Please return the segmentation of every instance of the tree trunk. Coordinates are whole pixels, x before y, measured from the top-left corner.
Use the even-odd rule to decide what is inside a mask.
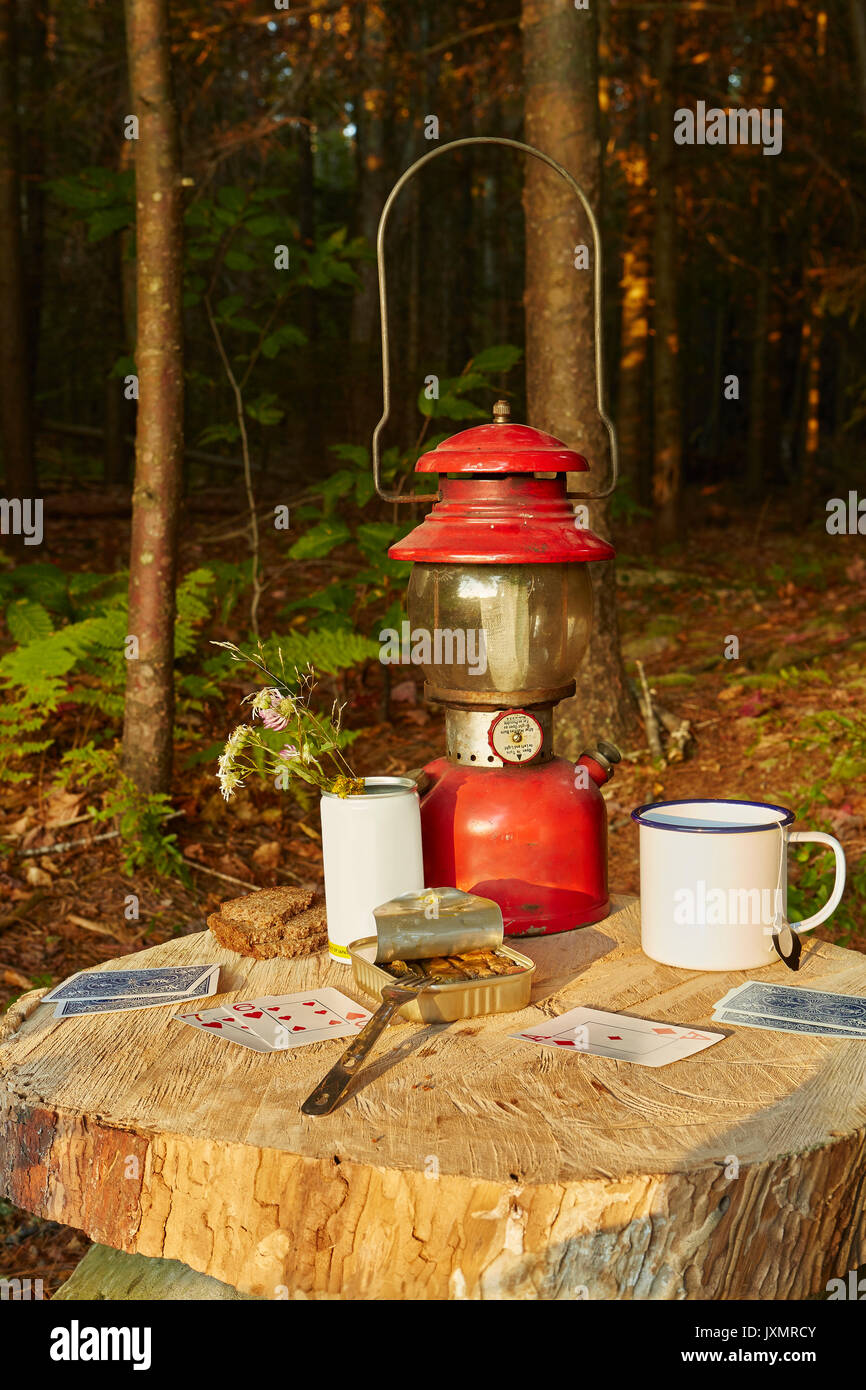
[[[526,232],[526,376],[529,421],[586,455],[592,465],[591,480],[597,486],[607,477],[607,435],[596,411],[592,269],[576,269],[574,246],[591,243],[588,226],[567,184],[532,158],[526,167],[524,197]],[[575,11],[550,0],[522,0],[526,140],[555,158],[579,181],[593,207],[598,205],[601,171],[598,131],[596,11]],[[568,757],[579,753],[587,738],[600,737],[632,743],[637,731],[635,706],[628,687],[620,651],[614,574],[611,564],[593,565],[594,621],[591,645],[576,674],[577,696],[562,706],[557,735],[559,750]],[[599,502],[590,508],[590,526],[605,536],[609,532],[608,506]],[[580,490],[591,491],[586,475],[579,475]]]
[[[866,127],[866,0],[849,0],[852,29],[857,76],[857,89],[861,114]]]
[[[421,294],[422,227],[420,186],[417,178],[405,192],[409,223],[409,250],[407,276],[407,301],[405,361],[409,387],[404,396],[404,438],[413,444],[419,429],[419,414],[417,404],[418,391],[421,383],[420,363],[421,359],[420,345],[423,312]]]
[[[307,339],[301,376],[303,395],[306,405],[300,422],[288,418],[287,425],[295,442],[300,434],[301,457],[293,459],[293,467],[302,469],[306,460],[312,460],[317,471],[321,468],[324,446],[323,423],[331,413],[322,409],[321,384],[326,375],[319,348],[318,293],[312,286],[305,286],[299,293],[298,314],[300,326]],[[312,138],[313,120],[312,102],[307,95],[303,111],[306,120],[298,124],[296,137],[298,156],[298,197],[297,206],[299,227],[302,243],[312,250],[315,244],[317,227],[315,189],[315,163]]]
[[[35,470],[30,395],[30,351],[28,345],[25,296],[25,271],[22,247],[21,211],[20,136],[18,117],[18,91],[17,10],[15,0],[0,0],[0,440],[4,461],[6,493],[11,497],[34,497],[38,486]]]
[[[106,485],[126,484],[128,479],[128,452],[125,437],[130,428],[134,404],[125,399],[123,379],[114,373],[117,359],[128,350],[125,334],[121,256],[121,233],[117,232],[106,238],[103,244],[103,276],[104,300],[103,319],[105,343],[104,370],[104,402],[103,475]]]
[[[622,474],[636,500],[649,501],[647,482],[650,436],[645,408],[650,294],[650,233],[648,199],[648,163],[646,155],[636,148],[628,162],[628,223],[632,237],[624,248],[621,284],[622,296],[620,362],[617,415]]]
[[[359,154],[358,233],[375,249],[378,224],[387,190],[386,154],[386,107],[388,92],[385,70],[388,39],[385,9],[381,3],[368,3],[363,10],[363,34],[361,52],[362,89],[356,114],[357,138]],[[360,280],[352,305],[350,339],[353,368],[352,405],[352,430],[355,438],[368,438],[378,411],[377,398],[370,396],[369,383],[372,363],[378,359],[378,284],[375,261],[359,263],[357,270]]]
[[[101,316],[104,348],[103,369],[103,479],[108,487],[128,483],[131,459],[126,436],[134,431],[136,402],[126,399],[123,379],[114,373],[118,358],[133,356],[135,340],[134,315],[130,322],[126,313],[124,276],[135,269],[133,262],[125,269],[124,262],[131,231],[124,229],[113,233],[101,242],[101,279],[103,298]],[[100,162],[112,163],[121,174],[131,167],[135,142],[123,138],[122,119],[131,109],[128,82],[122,73],[119,82],[113,68],[103,92],[105,136],[105,151]],[[106,53],[117,53],[124,46],[124,17],[122,9],[106,5],[101,12],[101,42]],[[115,535],[104,537],[105,560],[113,555],[118,540]]]
[[[653,499],[657,543],[664,544],[676,540],[679,524],[682,449],[679,370],[679,336],[677,306],[676,211],[675,150],[673,119],[676,29],[674,12],[669,8],[664,15],[656,64],[657,82],[656,107],[656,196],[654,236],[654,338],[653,355],[654,445]]]
[[[758,193],[761,200],[759,240],[758,281],[756,290],[749,390],[749,429],[747,459],[747,491],[753,497],[761,492],[765,478],[767,420],[768,368],[770,324],[771,187],[769,185]]]
[[[722,371],[727,311],[726,299],[723,290],[717,285],[713,311],[714,317],[712,365],[710,378],[711,384],[711,404],[706,430],[706,450],[715,467],[721,451],[721,408],[723,397],[723,376]]]
[[[801,439],[804,411],[804,401],[809,364],[810,341],[812,328],[809,303],[804,290],[804,299],[796,365],[793,386],[788,395],[788,410],[782,427],[782,457],[784,469],[789,482],[798,488],[800,481],[800,466],[802,454]]]
[[[128,660],[123,746],[124,770],[146,792],[170,790],[173,740],[175,578],[179,489],[183,459],[182,202],[178,133],[171,79],[167,0],[125,0],[132,109],[139,119],[139,137],[136,146],[137,319],[136,365],[139,384],[129,590],[129,633],[138,640],[138,659]]]
[[[21,17],[21,52],[26,61],[25,94],[25,121],[23,151],[25,228],[23,252],[26,316],[28,327],[28,370],[30,400],[35,399],[44,280],[45,166],[45,108],[51,81],[47,73],[46,50],[46,16],[42,6],[28,0]]]
[[[820,433],[820,379],[822,336],[822,310],[817,298],[809,315],[808,330],[804,327],[804,333],[808,333],[806,382],[805,386],[806,406],[805,422],[802,442],[800,495],[803,521],[811,516],[817,481],[817,464]]]
[[[633,55],[634,125],[629,134],[630,145],[624,164],[627,218],[623,239],[619,357],[616,410],[619,439],[621,475],[633,499],[648,507],[652,497],[651,431],[648,426],[650,402],[647,375],[649,348],[651,289],[651,205],[650,201],[648,100],[649,78],[644,31],[636,20],[629,26],[628,43]],[[599,50],[604,60],[604,40]]]

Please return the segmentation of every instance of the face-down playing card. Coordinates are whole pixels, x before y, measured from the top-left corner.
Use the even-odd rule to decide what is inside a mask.
[[[121,996],[108,998],[82,997],[67,998],[57,1001],[54,1018],[65,1018],[104,1013],[115,1013],[145,1009],[149,1010],[174,1004],[189,1005],[196,1001],[218,992],[220,965],[214,965],[206,976],[197,983],[195,987],[182,993],[156,994],[137,994],[125,993]]]
[[[157,1002],[167,996],[194,996],[218,967],[210,965],[173,966],[111,971],[91,970],[79,972],[58,984],[42,998],[42,1002],[78,1001],[133,998],[137,1000],[152,998]]]
[[[690,1056],[722,1040],[725,1034],[587,1008],[577,1008],[537,1028],[528,1029],[513,1035],[517,1038],[567,1050],[631,1062],[650,1067],[659,1067]]]
[[[863,996],[849,995],[767,982],[749,981],[730,990],[715,1006],[716,1014],[736,1012],[742,1015],[783,1020],[791,1020],[803,1025],[819,1025],[820,1029],[833,1028],[866,1034],[866,1000]],[[800,1028],[791,1031],[804,1031]]]
[[[762,1029],[766,1031],[866,1041],[866,1032],[793,1019],[785,1019],[727,1009],[717,1009],[713,1016],[713,1021],[753,1029]]]

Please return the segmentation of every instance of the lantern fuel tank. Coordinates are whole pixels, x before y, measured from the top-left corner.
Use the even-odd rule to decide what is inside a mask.
[[[421,809],[425,878],[428,883],[473,884],[472,890],[499,903],[508,936],[528,936],[561,932],[599,921],[609,914],[606,808],[595,775],[603,782],[610,773],[602,770],[594,757],[583,756],[576,765],[560,757],[522,767],[480,768],[456,765],[442,757],[425,767],[428,789],[422,793]],[[594,776],[586,771],[592,762],[598,770]]]

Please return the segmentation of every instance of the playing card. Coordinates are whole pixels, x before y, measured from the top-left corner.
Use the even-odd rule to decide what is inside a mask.
[[[276,1052],[331,1038],[351,1037],[361,1029],[371,1016],[369,1012],[332,987],[320,987],[311,991],[285,996],[265,996],[249,1001],[239,1001],[229,1006],[230,1013],[241,1018],[245,1024],[271,1045]]]
[[[174,1015],[175,1019],[217,1037],[237,1043],[253,1051],[270,1053],[274,1050],[270,1044],[247,1027],[240,1018],[232,1014],[224,1005],[214,1009]]]
[[[735,1011],[739,1014],[791,1020],[808,1024],[816,1024],[823,1028],[841,1029],[844,1033],[860,1031],[866,1036],[866,998],[862,997],[757,981],[748,982],[731,990],[715,1004],[715,1011]]]
[[[805,1034],[866,1041],[866,1033],[791,1019],[782,1019],[731,1010],[717,1008],[713,1015],[713,1021],[758,1029],[764,1029],[780,1032]]]
[[[179,994],[149,995],[128,995],[124,997],[100,999],[94,998],[68,999],[58,1002],[54,1014],[55,1019],[94,1014],[119,1012],[137,1009],[147,1009],[174,1004],[186,1004],[217,993],[220,966],[210,967],[209,972],[194,989]]]
[[[587,1008],[577,1008],[536,1028],[526,1030],[513,1035],[520,1039],[653,1067],[660,1067],[676,1060],[681,1060],[722,1040],[725,1034],[703,1029],[698,1029]]]
[[[156,967],[132,970],[102,971],[90,970],[79,972],[65,980],[44,996],[42,1002],[75,1000],[123,999],[129,997],[142,997],[195,995],[196,990],[215,968],[211,965],[190,965],[173,967]]]

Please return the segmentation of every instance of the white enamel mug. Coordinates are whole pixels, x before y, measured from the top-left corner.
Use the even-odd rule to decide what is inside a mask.
[[[787,920],[787,846],[792,843],[815,842],[831,847],[835,855],[835,882],[829,899],[817,913],[801,921],[787,924],[799,934],[826,920],[837,907],[845,887],[846,867],[844,852],[836,838],[818,831],[791,831],[794,813],[783,807],[752,801],[701,799],[661,802],[640,806],[631,813],[639,826],[642,948],[651,959],[685,969],[716,971],[751,970],[778,961],[772,936]]]
[[[329,952],[332,958],[350,965],[348,946],[352,941],[377,934],[373,909],[402,894],[424,888],[419,795],[413,779],[397,777],[366,777],[364,794],[342,798],[332,793],[323,793],[320,803]]]

